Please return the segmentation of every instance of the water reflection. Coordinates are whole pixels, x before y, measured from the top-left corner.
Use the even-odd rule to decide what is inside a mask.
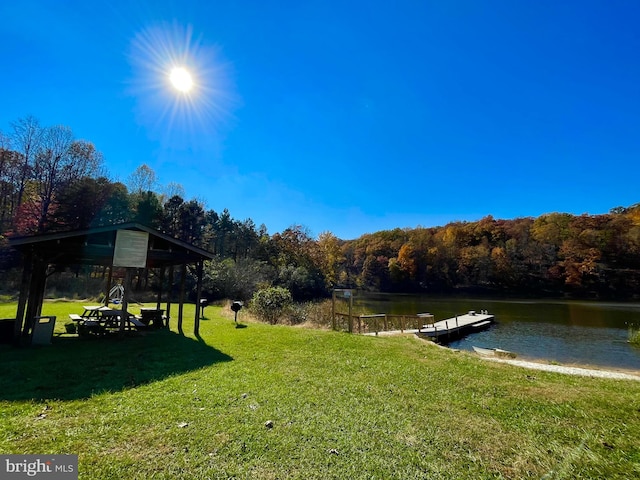
[[[407,295],[372,295],[358,298],[358,302],[377,313],[410,314],[425,312],[433,313],[437,320],[452,317],[470,310],[487,310],[496,316],[497,323],[489,329],[451,343],[452,348],[472,350],[472,345],[500,348],[516,352],[519,358],[555,361],[565,364],[577,364],[640,370],[640,349],[628,343],[628,323],[640,324],[640,303],[599,303],[568,301],[505,300],[435,298],[431,297]]]

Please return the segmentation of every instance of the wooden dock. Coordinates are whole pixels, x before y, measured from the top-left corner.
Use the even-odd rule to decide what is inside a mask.
[[[416,331],[416,335],[434,340],[439,343],[446,343],[460,338],[471,333],[483,330],[489,327],[494,321],[494,316],[485,312],[479,313],[471,311],[466,314],[460,315],[433,323],[424,325]]]

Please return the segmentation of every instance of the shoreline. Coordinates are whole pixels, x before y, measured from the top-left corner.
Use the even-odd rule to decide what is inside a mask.
[[[529,369],[559,373],[577,376],[584,376],[589,377],[640,381],[640,371],[619,369],[614,370],[581,365],[572,365],[552,364],[546,363],[542,360],[523,360],[492,357],[485,357],[475,354],[471,351],[459,349],[455,349],[426,340],[414,334],[414,337],[437,347],[451,350],[457,352],[465,352],[473,355],[480,360],[511,364],[511,365]]]
[[[505,363],[524,368],[566,374],[571,375],[613,379],[630,380],[640,381],[640,374],[627,371],[618,371],[594,368],[590,367],[549,364],[527,360],[508,359],[484,357],[477,356],[479,359],[490,361]]]

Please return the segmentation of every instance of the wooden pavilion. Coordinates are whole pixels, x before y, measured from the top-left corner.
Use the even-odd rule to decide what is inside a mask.
[[[23,254],[23,271],[13,335],[14,343],[20,343],[21,338],[30,337],[35,321],[41,314],[48,272],[60,270],[70,266],[83,265],[102,266],[108,268],[108,279],[105,292],[105,302],[109,303],[109,296],[114,268],[125,268],[123,310],[127,311],[133,271],[137,268],[157,269],[161,284],[157,299],[158,309],[162,300],[165,275],[168,269],[168,292],[173,289],[175,267],[180,269],[180,295],[178,305],[178,328],[182,332],[183,307],[185,299],[185,282],[187,265],[196,265],[197,285],[194,332],[198,336],[202,294],[203,261],[214,258],[212,253],[137,223],[125,223],[82,230],[10,238],[9,243]],[[170,317],[171,301],[170,295],[167,299],[166,316]],[[122,323],[124,329],[124,315]]]

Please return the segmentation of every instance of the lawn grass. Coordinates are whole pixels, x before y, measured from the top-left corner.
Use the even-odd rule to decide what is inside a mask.
[[[198,338],[193,337],[193,306],[186,306],[184,336],[171,329],[128,338],[83,339],[62,333],[67,314],[81,312],[81,303],[46,303],[42,314],[59,316],[53,346],[22,349],[0,346],[0,453],[78,453],[81,479],[250,478],[265,479],[386,478],[640,478],[640,382],[567,376],[549,372],[532,371],[478,359],[467,353],[447,350],[408,336],[374,338],[327,331],[252,323],[236,329],[232,316],[218,307],[207,307]],[[12,315],[16,307],[0,305],[0,319]]]

